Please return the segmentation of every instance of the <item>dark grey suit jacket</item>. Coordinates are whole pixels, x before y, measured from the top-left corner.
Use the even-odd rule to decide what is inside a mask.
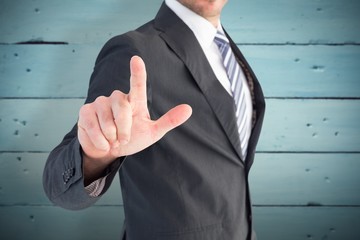
[[[134,55],[139,55],[144,59],[147,69],[148,79],[147,83],[148,105],[152,119],[157,119],[171,108],[179,104],[188,103],[193,109],[193,115],[187,122],[169,133],[156,144],[136,154],[116,160],[109,168],[105,187],[102,194],[106,192],[118,170],[120,175],[126,221],[126,239],[133,240],[232,240],[255,239],[255,235],[252,230],[252,215],[248,182],[248,174],[251,167],[263,120],[265,104],[262,91],[256,78],[243,56],[232,41],[231,46],[251,81],[251,86],[256,117],[252,131],[246,160],[240,159],[239,139],[234,112],[234,101],[218,81],[193,33],[164,3],[155,19],[136,30],[114,38],[107,43],[99,54],[90,82],[87,102],[92,102],[99,95],[109,96],[116,88],[127,93],[129,89],[129,60]],[[51,152],[44,171],[44,187],[49,199],[59,206],[69,209],[81,209],[90,206],[100,198],[90,198],[85,192],[83,183],[81,149],[77,137],[76,125],[64,138],[60,145]]]

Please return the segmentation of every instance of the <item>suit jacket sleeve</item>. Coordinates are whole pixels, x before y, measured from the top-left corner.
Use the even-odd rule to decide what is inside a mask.
[[[75,125],[71,131],[67,134],[59,145],[50,153],[46,163],[43,175],[43,184],[45,192],[50,200],[54,203],[64,208],[73,210],[86,208],[94,204],[109,187],[121,164],[124,158],[120,158],[114,161],[112,165],[108,167],[106,174],[108,175],[104,189],[99,197],[92,197],[87,194],[84,188],[84,181],[82,167],[82,153],[81,146],[77,138],[77,126]],[[99,96],[108,96],[116,89],[126,93],[129,91],[129,78],[130,74],[129,65],[130,58],[137,53],[131,39],[126,35],[122,35],[114,38],[107,42],[101,51],[96,61],[95,67],[91,78],[86,103],[91,103]]]

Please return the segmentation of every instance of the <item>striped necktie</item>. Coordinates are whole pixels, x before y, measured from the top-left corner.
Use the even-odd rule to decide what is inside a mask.
[[[229,79],[231,84],[231,89],[236,107],[235,112],[236,113],[238,130],[240,139],[242,159],[245,160],[247,152],[248,141],[250,136],[250,131],[251,131],[248,127],[248,121],[246,111],[246,106],[244,86],[243,82],[245,77],[230,47],[229,41],[226,36],[222,33],[218,31],[214,39],[215,42],[219,49],[223,59],[223,63]]]

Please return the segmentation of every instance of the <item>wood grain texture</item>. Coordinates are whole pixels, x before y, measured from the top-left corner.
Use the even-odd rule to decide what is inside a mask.
[[[0,207],[0,222],[2,229],[0,232],[0,239],[6,239],[19,240],[30,239],[75,240],[100,240],[98,239],[118,240],[120,235],[124,218],[123,210],[120,206],[98,207],[89,208],[82,211],[69,211],[57,207],[47,206],[16,206],[14,207]]]
[[[145,2],[138,0],[111,0],[107,1],[91,0],[86,1],[76,0],[66,0],[62,1],[58,0],[49,1],[43,0],[34,1],[20,0],[15,2],[11,0],[4,0],[0,2],[0,22],[8,22],[0,25],[0,32],[5,33],[0,35],[0,42],[7,43],[27,42],[28,41],[36,42],[43,41],[51,42],[90,43],[102,43],[110,37],[119,33],[131,30],[148,21],[154,17],[162,1],[163,0],[151,0],[149,4],[142,4]]]
[[[249,61],[262,84],[267,101],[267,111],[254,165],[250,174],[255,226],[259,239],[276,240],[330,239],[345,240],[360,239],[360,174],[360,81],[360,0],[256,0],[248,1],[230,0],[223,11],[222,23]],[[0,233],[0,239],[87,239],[118,239],[124,217],[119,181],[115,180],[110,190],[95,206],[83,211],[71,212],[53,206],[45,196],[42,189],[42,171],[49,151],[59,143],[64,135],[76,121],[79,108],[83,104],[95,59],[103,44],[111,37],[133,29],[154,17],[162,0],[148,0],[146,4],[141,0],[51,0],[1,0],[0,5]]]
[[[313,152],[359,152],[360,148],[360,123],[359,119],[360,115],[360,100],[327,100],[323,99],[315,100],[310,100],[298,99],[293,100],[285,99],[279,100],[275,99],[267,100],[267,113],[263,127],[263,130],[258,147],[258,151]]]
[[[360,16],[358,13],[360,10],[360,2],[356,0],[305,0],[301,1],[297,0],[277,0],[273,1],[263,0],[254,0],[252,1],[229,1],[222,16],[223,23],[233,38],[239,43],[253,43],[257,44],[261,43],[268,44],[275,43],[290,44],[297,43],[308,44],[351,43],[359,43],[360,39],[360,32],[356,30],[359,28]]]
[[[360,154],[290,154],[258,153],[250,175],[250,181],[253,204],[257,205],[300,206],[317,206],[321,205],[344,206],[360,206],[360,176],[357,171],[360,167]],[[42,173],[48,153],[0,153],[0,206],[27,205],[37,205],[46,206],[51,204],[44,194],[42,186]],[[123,205],[118,178],[116,178],[108,192],[95,204],[103,206]]]
[[[360,152],[360,123],[359,119],[360,109],[360,100],[330,100],[270,99],[267,102],[267,113],[257,151],[278,152],[356,152]],[[69,131],[76,122],[79,108],[83,103],[83,99],[2,99],[0,103],[0,151],[49,151],[59,143],[65,133]]]
[[[0,45],[0,77],[2,84],[0,91],[0,97],[33,98],[42,98],[85,97],[87,93],[88,84],[98,52],[100,51],[101,46],[85,45],[70,45],[72,46],[62,45]]]
[[[45,0],[32,1],[22,0],[2,0],[0,4],[0,22],[7,22],[0,25],[0,42],[7,43],[13,43],[27,41],[53,41],[75,43],[103,43],[110,36],[133,29],[154,17],[162,0],[152,0],[146,5],[140,0],[113,0],[102,2],[95,0],[82,1],[62,0],[55,0],[50,2]],[[313,43],[317,44],[328,43],[359,43],[360,34],[358,30],[360,2],[355,0],[310,0],[300,1],[276,0],[272,1],[262,0],[252,1],[229,1],[223,13],[222,23],[238,43]]]
[[[329,154],[315,153],[309,154],[287,153],[283,154],[267,153],[258,153],[250,174],[250,181],[253,203],[256,205],[284,205],[331,206],[360,206],[360,175],[357,173],[360,168],[360,154]]]
[[[124,216],[123,210],[118,206],[96,207],[81,211],[73,212],[67,211],[56,207],[46,206],[18,206],[14,207],[0,207],[0,224],[5,231],[0,231],[0,238],[5,239],[20,240],[27,239],[32,236],[37,239],[67,240],[96,240],[101,239],[114,240],[119,239],[119,237]],[[312,239],[321,240],[325,239],[350,240],[360,239],[360,233],[353,229],[359,229],[360,225],[360,218],[359,220],[360,209],[352,207],[345,208],[323,207],[254,207],[254,216],[255,228],[259,239],[294,240]]]
[[[243,53],[247,58],[262,85],[266,97],[278,98],[360,98],[360,46],[355,46],[255,46],[239,46]]]
[[[310,239],[323,240],[328,239],[343,240],[354,240],[360,238],[360,233],[358,230],[360,226],[360,220],[359,216],[360,212],[360,208],[346,207],[342,208],[326,207],[262,207],[258,208],[254,208],[254,218],[258,239],[290,240],[299,240]]]
[[[52,205],[45,195],[42,183],[42,174],[48,154],[49,153],[0,153],[0,206],[27,205]],[[117,176],[107,193],[95,204],[98,205],[118,205],[122,204],[122,198],[120,190],[120,183]]]
[[[252,66],[263,87],[265,96],[286,98],[290,97],[317,98],[323,97],[328,98],[355,98],[360,96],[360,46],[343,46],[339,47],[331,46],[239,46]],[[89,79],[98,53],[102,46],[97,45],[0,45],[0,77],[2,84],[0,91],[0,98],[77,98],[86,96]]]

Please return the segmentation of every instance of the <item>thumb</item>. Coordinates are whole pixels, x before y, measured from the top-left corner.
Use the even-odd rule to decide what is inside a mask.
[[[154,133],[155,141],[157,141],[163,137],[166,133],[182,124],[189,119],[192,114],[192,109],[189,105],[185,104],[183,104],[175,107],[170,110],[161,117],[156,121],[155,120]]]

